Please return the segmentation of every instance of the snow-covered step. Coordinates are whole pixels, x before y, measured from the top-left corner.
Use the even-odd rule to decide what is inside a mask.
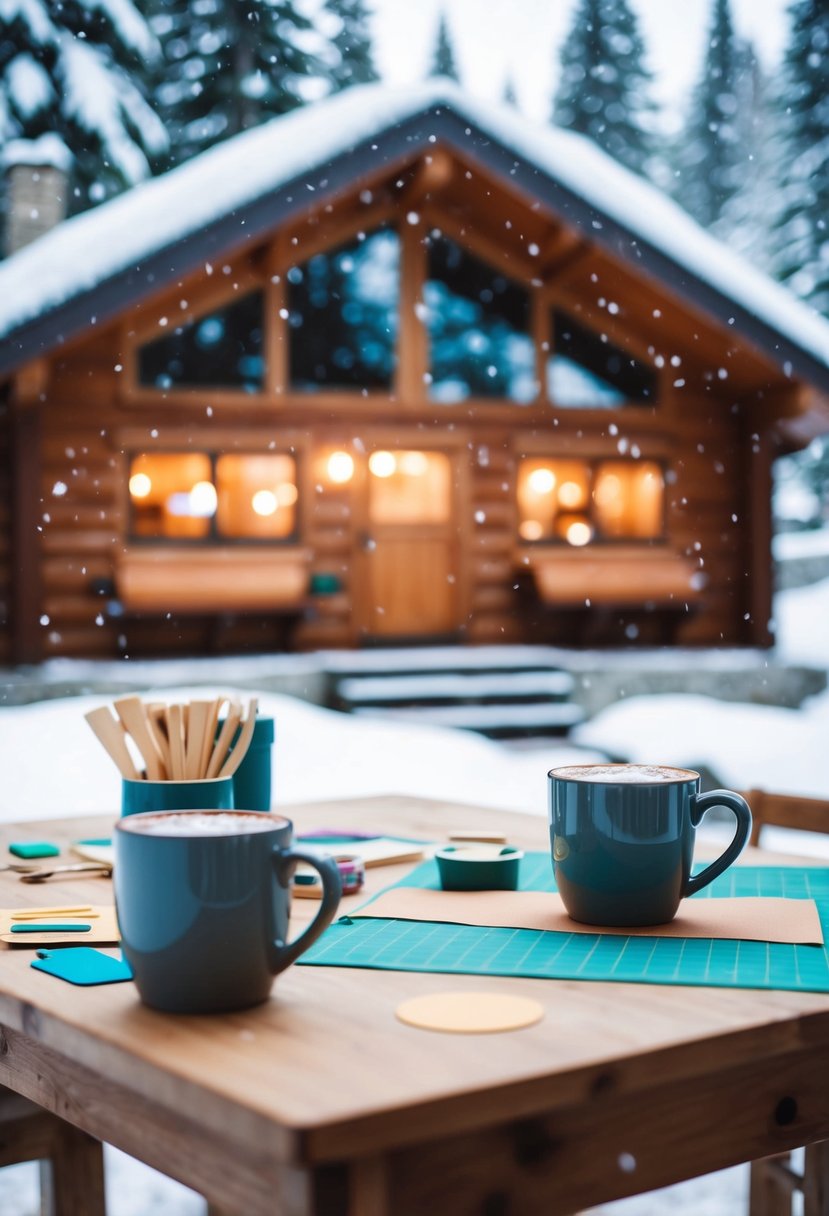
[[[492,736],[504,738],[514,735],[564,733],[583,720],[584,715],[579,706],[564,702],[552,702],[544,704],[409,706],[397,708],[359,707],[351,711],[358,716],[471,730]]]
[[[438,703],[442,701],[479,701],[485,703],[523,699],[565,699],[573,693],[574,678],[565,671],[533,671],[512,673],[490,672],[470,674],[429,672],[423,674],[353,677],[342,678],[337,685],[339,699],[350,706],[404,703],[411,701]]]

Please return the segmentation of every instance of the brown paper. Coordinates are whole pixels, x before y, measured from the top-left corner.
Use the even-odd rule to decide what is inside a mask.
[[[824,938],[815,900],[770,897],[708,898],[683,900],[676,918],[665,925],[640,927],[601,927],[582,924],[569,918],[558,893],[527,891],[519,892],[501,891],[450,892],[430,889],[399,887],[389,890],[351,914],[352,916],[454,923],[477,926],[522,928],[573,933],[606,933],[628,936],[657,936],[692,938],[713,938],[822,945]]]
[[[41,918],[44,924],[65,922],[90,924],[89,932],[38,933],[12,934],[10,930],[15,914],[25,913],[27,908],[0,909],[0,941],[16,947],[38,947],[48,945],[65,945],[116,944],[121,940],[114,905],[91,906],[89,916],[85,917],[83,913],[62,915],[60,911],[44,914]],[[28,919],[29,924],[37,923]]]

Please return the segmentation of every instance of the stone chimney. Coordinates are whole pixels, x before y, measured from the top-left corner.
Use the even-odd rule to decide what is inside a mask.
[[[3,148],[2,161],[5,179],[5,253],[9,256],[63,221],[67,211],[69,179],[72,157],[64,142],[56,134],[46,134],[35,140],[12,140]]]

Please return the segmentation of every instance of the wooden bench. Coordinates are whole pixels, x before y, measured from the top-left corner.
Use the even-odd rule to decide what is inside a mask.
[[[281,549],[248,546],[195,549],[182,546],[149,547],[129,549],[117,559],[115,574],[116,601],[122,613],[129,615],[166,613],[196,615],[248,613],[299,615],[306,605],[310,579],[311,551],[299,548]]]
[[[531,572],[539,598],[550,607],[572,608],[592,606],[622,609],[656,607],[682,610],[699,599],[703,581],[698,564],[666,547],[614,547],[529,551],[524,568]]]

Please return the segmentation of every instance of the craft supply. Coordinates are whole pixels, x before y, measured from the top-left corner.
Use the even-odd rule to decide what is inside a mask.
[[[162,779],[166,774],[166,770],[161,752],[154,735],[148,725],[143,704],[138,696],[118,698],[112,703],[124,728],[134,741],[143,760],[147,777],[152,780]]]
[[[113,957],[90,947],[89,946],[64,948],[59,951],[38,950],[37,957],[31,964],[32,968],[77,985],[88,986],[110,983],[128,981],[132,979],[132,972],[127,962],[122,957]]]
[[[217,776],[227,756],[228,750],[237,730],[241,718],[242,712],[240,704],[234,699],[231,703],[215,744],[208,765],[206,776],[211,779]]]
[[[355,856],[361,859],[366,868],[421,860],[425,855],[426,846],[420,842],[383,836],[371,837],[360,837],[356,835],[341,835],[320,833],[304,834],[297,840],[305,849],[320,855],[327,854],[337,857],[342,856]]]
[[[95,874],[105,877],[111,876],[113,866],[103,863],[84,862],[62,865],[47,869],[39,869],[20,875],[20,881],[27,883],[38,883],[57,876],[82,873]]]
[[[703,986],[829,992],[829,947],[767,942],[602,934],[595,932],[563,932],[355,918],[341,917],[300,961],[301,965],[335,965],[410,971]],[[733,866],[693,901],[709,897],[782,896],[816,901],[825,933],[829,932],[829,867],[755,866]],[[522,890],[553,891],[549,853],[531,852],[522,861],[520,884]],[[438,889],[436,866],[431,860],[418,867],[399,885]]]
[[[253,697],[249,703],[247,711],[241,725],[241,730],[238,737],[234,742],[232,750],[219,771],[219,776],[233,776],[244,758],[252,738],[255,726],[258,703],[257,698]]]
[[[507,838],[505,834],[485,829],[468,829],[451,831],[448,838],[451,843],[478,843],[507,844]]]
[[[114,864],[114,851],[111,839],[107,838],[96,838],[73,842],[70,846],[70,851],[77,856],[86,860],[105,863],[110,865]]]
[[[84,934],[85,941],[100,944],[116,944],[121,940],[114,904],[107,904],[73,908],[61,907],[0,909],[0,940],[21,949],[26,947],[45,946],[64,942],[69,929],[51,930],[50,925],[70,925],[85,924],[90,927]],[[27,927],[25,932],[14,928],[21,925]]]
[[[60,848],[48,842],[15,842],[8,846],[9,852],[18,857],[25,859],[40,858],[60,855]]]
[[[355,893],[363,889],[365,882],[365,867],[360,857],[350,856],[337,856],[335,859],[340,876],[343,896]],[[299,898],[321,898],[323,890],[319,875],[308,867],[300,865],[294,875],[293,882],[293,893]]]
[[[523,852],[511,846],[504,845],[475,843],[464,845],[451,845],[438,850],[435,855],[442,887],[447,891],[515,890],[518,886],[519,868]]]
[[[138,768],[134,763],[127,747],[125,731],[120,721],[114,717],[108,707],[102,706],[86,713],[84,717],[124,777],[137,780],[140,775]]]
[[[540,1003],[532,999],[503,993],[460,991],[424,995],[404,1001],[394,1010],[398,1019],[408,1025],[427,1030],[470,1034],[503,1032],[523,1028],[537,1023],[544,1017],[544,1009]]]
[[[80,922],[46,923],[38,921],[33,923],[19,922],[13,923],[9,931],[13,934],[81,932],[91,932],[92,924]]]

